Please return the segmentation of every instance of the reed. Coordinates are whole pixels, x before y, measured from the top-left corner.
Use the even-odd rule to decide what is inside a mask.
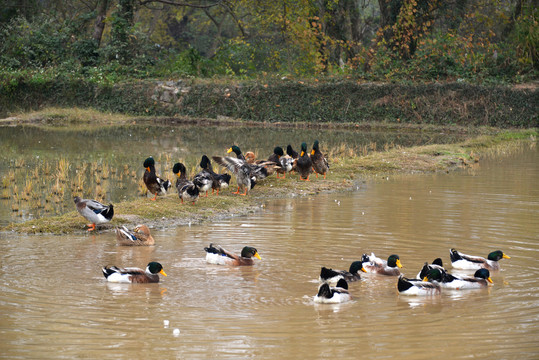
[[[3,188],[0,194],[0,199],[2,199],[6,200],[11,198],[11,193],[9,189],[7,188]]]
[[[26,163],[24,158],[16,158],[14,164],[15,168],[21,168],[25,166],[25,162]]]
[[[51,173],[51,166],[49,162],[45,162],[43,167],[43,171],[42,171],[45,176],[49,176]]]
[[[63,185],[62,185],[60,180],[57,176],[55,184],[52,186],[51,190],[52,194],[57,195],[61,195],[62,197],[65,192]]]
[[[4,189],[8,188],[10,184],[10,181],[8,176],[3,176],[2,179],[1,183],[1,187]]]
[[[9,170],[7,175],[8,183],[9,185],[9,183],[13,183],[15,180],[15,171],[11,170]]]
[[[104,165],[102,168],[101,177],[102,179],[106,179],[110,178],[110,169],[108,165]]]
[[[138,192],[139,196],[143,197],[147,196],[148,190],[145,184],[142,179],[138,182]]]
[[[70,164],[68,160],[64,158],[59,160],[57,167],[57,179],[61,182],[66,182],[68,175]]]

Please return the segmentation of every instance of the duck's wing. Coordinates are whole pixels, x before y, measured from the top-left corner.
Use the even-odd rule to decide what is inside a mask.
[[[475,263],[486,263],[486,259],[482,257],[469,255],[460,252],[454,249],[450,249],[450,257],[452,262],[455,262],[459,260],[463,260]]]
[[[245,161],[241,159],[230,157],[226,157],[212,156],[213,160],[220,165],[226,168],[230,171],[236,174],[239,173],[240,169],[247,164],[246,163]]]
[[[211,253],[229,257],[230,258],[237,260],[240,258],[239,256],[232,253],[231,253],[223,248],[219,245],[215,245],[211,244],[209,246],[204,248],[204,249],[207,253]]]
[[[105,205],[95,200],[83,200],[87,208],[88,208],[94,212],[94,213],[98,214],[108,209],[108,206]]]
[[[118,238],[125,240],[132,241],[136,241],[138,240],[137,237],[124,226],[117,228],[116,229],[116,233]]]

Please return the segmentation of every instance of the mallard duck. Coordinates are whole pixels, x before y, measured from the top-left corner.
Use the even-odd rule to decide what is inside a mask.
[[[124,283],[155,283],[159,282],[159,273],[165,276],[167,276],[161,264],[157,262],[150,262],[144,270],[135,267],[125,268],[119,268],[115,266],[103,267],[102,270],[105,277],[109,282]]]
[[[151,193],[156,195],[150,200],[156,200],[157,195],[164,196],[170,187],[172,183],[168,180],[164,180],[160,178],[156,175],[155,166],[155,161],[151,156],[144,161],[143,165],[146,170],[143,176],[143,180],[150,193]]]
[[[230,182],[231,177],[230,174],[225,173],[223,174],[219,174],[214,172],[211,162],[207,156],[203,155],[200,165],[202,168],[209,172],[212,178],[212,195],[216,189],[218,196],[220,189],[224,189],[228,187]]]
[[[254,261],[252,257],[262,260],[257,251],[254,247],[245,246],[242,250],[240,255],[233,254],[218,245],[209,244],[209,247],[205,247],[204,249],[206,252],[206,262],[212,264],[222,265],[241,266],[249,266],[254,265]]]
[[[212,156],[213,160],[220,165],[225,167],[229,170],[236,176],[236,180],[238,188],[236,192],[232,193],[234,194],[247,195],[250,190],[256,185],[256,177],[252,173],[250,166],[243,160],[231,157],[224,157]],[[240,190],[242,188],[244,189],[244,193],[240,194]]]
[[[324,303],[328,304],[343,303],[351,300],[352,298],[348,290],[348,285],[345,279],[340,279],[337,283],[336,287],[330,287],[329,283],[324,283],[320,286],[318,290],[318,294],[314,297],[313,301],[316,303]]]
[[[402,267],[399,256],[395,254],[389,256],[387,261],[379,258],[374,255],[372,252],[371,255],[363,254],[361,262],[363,266],[361,270],[368,273],[374,273],[384,275],[393,276],[397,276],[401,274],[399,268],[403,268]]]
[[[267,161],[271,163],[276,164],[272,167],[277,173],[277,178],[282,178],[278,175],[283,173],[283,180],[286,176],[286,173],[291,171],[294,163],[294,159],[287,155],[285,156],[282,148],[278,146],[274,148],[274,153],[269,156]]]
[[[312,171],[312,162],[307,152],[307,146],[305,142],[304,141],[301,145],[301,151],[296,163],[296,169],[300,176],[300,180],[310,181],[309,180],[309,176]]]
[[[211,173],[207,170],[207,166],[206,161],[210,162],[206,155],[201,158],[200,167],[203,169],[193,178],[193,182],[198,188],[200,193],[205,193],[207,198],[209,189],[213,189],[213,177]]]
[[[286,146],[288,147],[287,148],[286,151],[287,155],[288,155],[294,159],[297,159],[299,156],[298,152],[295,151],[290,144]]]
[[[344,279],[348,282],[352,282],[357,281],[361,279],[359,272],[362,267],[361,261],[354,261],[350,266],[349,271],[341,270],[335,270],[324,267],[321,268],[319,279],[320,282],[326,282],[332,285],[336,284],[340,279]]]
[[[151,236],[149,228],[145,225],[137,225],[132,233],[124,226],[116,228],[116,237],[118,245],[125,246],[151,246],[155,244],[155,239]]]
[[[77,196],[78,197],[74,197],[74,202],[76,206],[77,211],[91,223],[87,225],[88,227],[87,231],[92,231],[96,229],[96,224],[100,224],[109,222],[113,218],[114,212],[112,203],[107,206],[95,200],[83,199]]]
[[[427,272],[425,278],[431,282],[436,282],[440,284],[442,288],[446,288],[458,290],[465,289],[475,289],[488,287],[489,283],[493,283],[492,278],[491,280],[489,270],[483,268],[476,271],[473,277],[465,277],[459,278],[437,268],[433,268]]]
[[[329,169],[329,165],[327,160],[321,152],[319,148],[319,141],[315,140],[312,148],[311,155],[312,166],[318,179],[318,174],[324,175],[324,179],[326,179],[326,174]]]
[[[423,279],[426,275],[429,270],[434,269],[438,269],[441,271],[446,271],[443,267],[443,263],[441,258],[437,258],[430,264],[429,265],[426,261],[423,267],[418,274],[416,278],[421,279]]]
[[[441,289],[440,285],[434,282],[430,282],[425,280],[413,279],[409,279],[400,274],[398,281],[397,288],[400,294],[411,295],[427,296],[432,295],[437,295],[441,293]]]
[[[511,258],[505,254],[500,250],[493,251],[489,254],[487,259],[478,256],[474,256],[468,255],[461,253],[454,249],[450,249],[450,258],[452,263],[452,267],[456,269],[471,270],[476,270],[482,268],[490,270],[500,270],[499,262],[502,258],[509,259]]]
[[[173,167],[173,173],[177,175],[177,179],[176,186],[178,193],[180,199],[183,204],[185,198],[186,201],[191,201],[193,206],[199,197],[199,190],[197,186],[191,181],[187,179],[186,174],[186,170],[185,166],[181,163],[176,163]]]
[[[276,164],[274,163],[263,160],[259,162],[254,161],[252,164],[248,163],[245,157],[242,153],[240,148],[236,144],[226,151],[229,153],[233,152],[236,154],[236,158],[246,164],[249,169],[250,176],[255,178],[255,183],[266,178],[271,174],[273,170],[269,168]],[[227,166],[222,164],[219,165],[227,167],[230,171],[234,172],[234,170]],[[215,156],[213,158],[215,161]]]

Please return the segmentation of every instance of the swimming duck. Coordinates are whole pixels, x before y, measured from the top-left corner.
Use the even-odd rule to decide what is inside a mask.
[[[301,145],[301,151],[296,163],[296,169],[298,172],[300,176],[300,180],[310,181],[309,180],[309,176],[312,171],[312,162],[307,152],[307,146],[305,142],[304,141]]]
[[[336,287],[332,287],[327,283],[323,283],[318,290],[318,294],[312,299],[316,303],[324,303],[328,304],[343,303],[351,300],[352,298],[348,290],[348,285],[345,279],[340,279],[337,283]]]
[[[193,178],[193,182],[197,187],[200,193],[206,193],[206,198],[208,195],[208,191],[213,188],[213,177],[211,173],[207,170],[207,166],[206,161],[210,162],[206,155],[201,158],[200,167],[203,169]]]
[[[329,165],[327,160],[321,152],[319,148],[319,141],[315,140],[312,148],[311,155],[312,166],[318,179],[318,174],[324,175],[324,179],[326,179],[326,174],[329,169]]]
[[[440,285],[434,282],[430,282],[425,280],[414,279],[410,279],[406,278],[401,274],[398,279],[397,288],[400,294],[411,295],[428,296],[433,295],[437,295],[441,293],[441,289]]]
[[[482,268],[490,270],[500,270],[499,262],[502,258],[509,259],[511,258],[505,254],[500,250],[493,251],[489,254],[487,259],[478,256],[474,256],[468,255],[461,253],[454,249],[450,249],[450,258],[452,263],[452,267],[456,269],[471,270],[476,270]]]
[[[363,254],[361,262],[363,266],[361,270],[368,273],[375,273],[383,275],[394,276],[400,275],[400,270],[398,269],[402,267],[399,256],[395,254],[389,256],[387,261],[379,258],[374,255],[372,252],[371,255]]]
[[[109,282],[124,283],[159,283],[159,273],[165,276],[167,276],[161,264],[157,262],[150,262],[144,270],[135,267],[123,268],[119,268],[115,266],[103,267],[102,270],[105,277]]]
[[[155,244],[155,239],[151,236],[149,228],[145,225],[137,225],[134,230],[135,231],[130,231],[124,226],[116,228],[116,234],[117,244],[123,246],[151,246]]]
[[[173,167],[173,173],[177,175],[177,179],[176,186],[180,200],[183,204],[185,198],[186,201],[191,201],[193,206],[199,197],[199,188],[191,181],[187,179],[186,174],[186,170],[185,166],[181,163],[176,163]]]
[[[352,282],[357,281],[361,279],[359,272],[361,269],[362,265],[361,261],[354,261],[350,266],[349,271],[341,270],[335,270],[322,267],[320,273],[319,280],[321,283],[326,282],[332,285],[337,283],[340,279],[344,279],[348,282]]]
[[[231,177],[230,174],[225,173],[223,174],[219,174],[214,172],[211,162],[207,156],[203,154],[200,166],[202,168],[209,172],[212,178],[212,195],[216,189],[218,196],[220,189],[224,189],[228,187],[230,182]]]
[[[465,277],[459,278],[439,269],[435,268],[428,271],[425,277],[431,282],[436,282],[440,284],[442,288],[446,288],[458,290],[465,289],[475,289],[488,287],[489,283],[493,283],[492,278],[491,280],[489,270],[485,269],[480,269],[475,272],[473,277]]]
[[[252,259],[253,255],[256,259],[262,260],[257,251],[254,247],[245,246],[242,250],[240,255],[233,254],[218,245],[209,244],[209,247],[205,247],[204,249],[206,252],[206,262],[212,264],[222,265],[239,266],[249,266],[254,265],[254,260]]]
[[[443,263],[441,258],[436,258],[430,265],[426,262],[418,274],[416,278],[421,279],[423,279],[426,275],[429,270],[434,269],[438,269],[443,272],[443,271],[447,271],[443,268]]]
[[[155,161],[151,156],[144,161],[143,165],[146,170],[143,176],[143,180],[150,193],[151,193],[156,195],[150,200],[156,200],[157,195],[164,196],[170,187],[172,183],[168,180],[164,180],[160,178],[156,175],[155,166]]]
[[[101,224],[109,222],[113,218],[114,212],[112,203],[107,206],[95,200],[83,199],[77,196],[78,197],[74,197],[74,202],[76,206],[77,211],[91,223],[87,225],[88,227],[87,231],[91,231],[95,230],[97,224]]]

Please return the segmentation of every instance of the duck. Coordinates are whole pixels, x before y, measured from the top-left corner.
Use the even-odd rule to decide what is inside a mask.
[[[102,268],[102,271],[104,276],[108,282],[123,283],[159,283],[159,278],[158,274],[162,274],[163,276],[167,276],[161,264],[157,262],[149,262],[145,270],[136,267],[122,268],[114,266],[106,266]]]
[[[294,169],[295,160],[291,157],[287,155],[285,155],[280,157],[279,161],[279,165],[276,169],[277,175],[278,178],[280,178],[278,175],[282,173],[282,179],[286,179],[286,173],[290,172]]]
[[[146,170],[143,176],[143,180],[147,188],[151,193],[155,195],[151,200],[155,201],[158,195],[160,196],[164,196],[170,187],[172,183],[168,180],[164,180],[156,175],[155,166],[155,161],[151,156],[144,161],[143,165]]]
[[[296,162],[296,169],[300,176],[300,180],[309,181],[309,176],[312,171],[312,161],[307,152],[307,146],[304,141],[301,145],[301,151],[299,156]]]
[[[235,175],[238,188],[233,194],[247,195],[251,189],[253,189],[257,183],[256,178],[252,173],[251,167],[245,161],[238,158],[228,157],[224,157],[212,156],[213,160],[220,165],[223,166],[229,170]],[[244,189],[244,193],[240,194],[240,190],[242,188]]]
[[[403,268],[402,267],[399,256],[395,254],[389,256],[387,261],[376,257],[374,253],[371,253],[371,255],[363,254],[361,262],[362,262],[362,266],[361,271],[368,273],[374,273],[384,275],[393,276],[397,276],[401,274],[399,268]]]
[[[316,296],[314,296],[313,301],[316,303],[331,304],[342,303],[350,301],[352,298],[348,290],[348,285],[345,279],[340,279],[335,287],[331,287],[328,283],[324,283],[319,286],[318,292]]]
[[[191,201],[193,206],[199,197],[199,188],[195,185],[193,181],[188,180],[186,176],[186,169],[183,163],[176,163],[173,167],[173,173],[177,175],[176,187],[178,192],[179,197],[183,203],[185,198],[186,201]]]
[[[254,265],[253,256],[261,261],[261,258],[257,251],[254,247],[246,246],[243,248],[240,255],[233,254],[220,246],[211,244],[203,249],[206,251],[206,262],[210,264],[224,265],[235,266],[250,266]]]
[[[96,229],[96,224],[101,224],[109,222],[113,218],[114,212],[113,204],[105,205],[95,200],[84,199],[77,196],[73,198],[76,206],[77,211],[91,223],[87,225],[88,227],[87,231],[92,231]]]
[[[314,171],[317,179],[319,174],[323,175],[324,179],[326,179],[326,174],[329,169],[329,165],[327,160],[320,150],[319,147],[319,141],[315,140],[312,148],[310,158],[311,156],[312,166]]]
[[[233,145],[232,147],[227,150],[227,153],[235,152],[237,159],[242,160],[250,167],[252,175],[256,178],[256,182],[264,179],[270,175],[273,174],[276,163],[270,161],[262,160],[256,160],[256,155],[252,152],[247,152],[244,156],[240,149],[237,145]]]
[[[452,267],[456,269],[469,270],[477,270],[481,268],[487,269],[491,271],[495,271],[500,269],[499,261],[503,258],[508,259],[511,258],[500,250],[492,251],[494,252],[489,253],[487,259],[483,258],[483,257],[467,255],[459,252],[455,249],[453,247],[450,251],[450,258],[452,263]]]
[[[362,261],[354,261],[350,266],[349,271],[341,270],[334,270],[330,268],[322,267],[320,272],[319,281],[322,283],[326,282],[332,285],[336,284],[340,279],[344,279],[348,282],[352,282],[357,281],[361,279],[359,272],[362,266]]]
[[[211,173],[207,169],[207,165],[205,162],[210,160],[204,154],[199,165],[203,169],[193,178],[193,182],[198,188],[200,193],[205,193],[206,198],[208,195],[208,191],[213,188],[213,177]]]
[[[429,281],[439,283],[442,288],[454,289],[455,290],[487,288],[493,282],[490,276],[489,270],[483,268],[476,271],[472,277],[456,277],[446,272],[436,268],[433,268],[427,272],[425,278]]]
[[[145,225],[137,225],[132,232],[130,231],[124,226],[116,228],[116,234],[117,244],[121,246],[152,246],[156,243],[150,232],[149,228]]]
[[[216,191],[218,197],[220,190],[228,187],[230,182],[231,178],[230,174],[226,173],[220,174],[214,172],[211,162],[207,156],[203,155],[201,160],[200,167],[204,169],[209,172],[212,178],[212,195]]]
[[[432,282],[425,280],[413,279],[409,279],[403,276],[404,275],[399,275],[397,286],[399,294],[407,295],[430,296],[437,295],[441,294],[441,287],[438,283]]]
[[[287,146],[286,151],[287,155],[293,158],[293,159],[297,159],[299,156],[298,152],[295,151],[290,144],[288,145]]]
[[[421,279],[423,279],[426,275],[429,270],[434,269],[438,269],[441,271],[446,271],[443,267],[443,262],[441,258],[437,258],[430,264],[426,261],[424,265],[418,274],[416,278]]]

